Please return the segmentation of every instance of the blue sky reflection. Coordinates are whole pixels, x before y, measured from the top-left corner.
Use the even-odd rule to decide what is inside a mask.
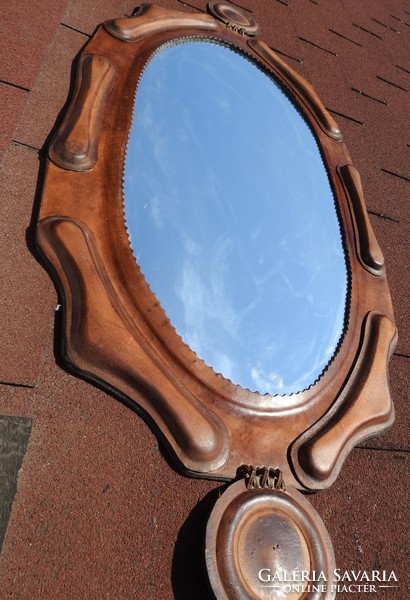
[[[316,380],[330,360],[342,335],[347,291],[346,263],[331,188],[315,141],[310,129],[277,85],[253,64],[237,53],[221,45],[196,40],[165,47],[147,65],[139,85],[125,166],[124,199],[126,221],[134,254],[147,280],[181,338],[213,369],[241,386],[261,393],[288,394],[303,390]]]

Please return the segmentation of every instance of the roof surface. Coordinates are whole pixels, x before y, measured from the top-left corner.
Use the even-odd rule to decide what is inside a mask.
[[[189,479],[178,474],[164,455],[151,431],[137,415],[106,393],[69,374],[61,367],[58,350],[60,320],[57,294],[34,249],[32,221],[40,198],[42,172],[40,168],[44,144],[67,97],[73,59],[101,21],[130,14],[135,6],[130,0],[20,0],[14,3],[2,0],[0,86],[1,220],[1,320],[2,334],[0,372],[0,467],[0,542],[5,535],[0,557],[0,598],[40,600],[112,598],[200,600],[211,597],[204,571],[203,542],[205,521],[223,486],[215,482]],[[260,25],[262,38],[314,86],[320,98],[339,122],[355,166],[361,174],[370,220],[384,253],[400,339],[390,365],[391,388],[396,410],[396,423],[389,432],[354,449],[332,488],[310,497],[332,537],[338,569],[395,570],[401,587],[378,592],[377,598],[408,599],[410,558],[408,545],[409,517],[409,383],[410,337],[408,313],[409,283],[409,180],[410,3],[401,0],[242,0],[237,4],[248,10]],[[206,10],[204,0],[157,0],[157,5],[189,12]]]

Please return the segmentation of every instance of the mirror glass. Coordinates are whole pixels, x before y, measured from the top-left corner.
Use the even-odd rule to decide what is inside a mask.
[[[239,385],[262,394],[285,395],[302,391],[315,383],[331,359],[343,335],[347,293],[347,265],[333,193],[313,132],[279,85],[248,58],[225,44],[203,39],[190,39],[161,46],[146,66],[138,86],[125,164],[124,191],[125,220],[133,253],[147,281],[182,340],[215,371]]]

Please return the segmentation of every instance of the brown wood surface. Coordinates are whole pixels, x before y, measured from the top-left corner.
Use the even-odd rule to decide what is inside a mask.
[[[242,464],[273,465],[283,470],[286,481],[299,488],[318,489],[331,484],[352,446],[371,434],[380,433],[392,423],[393,412],[387,381],[387,362],[396,340],[393,312],[382,257],[367,219],[359,180],[334,119],[325,110],[311,87],[261,42],[238,33],[240,26],[229,27],[208,15],[188,15],[146,5],[135,17],[108,22],[98,30],[82,52],[73,100],[51,145],[37,229],[37,242],[60,287],[65,307],[65,359],[79,372],[125,395],[141,407],[163,436],[184,470],[204,477],[232,479]],[[309,121],[321,148],[336,198],[349,267],[349,301],[347,323],[342,343],[322,377],[309,390],[287,397],[261,395],[241,388],[216,374],[181,341],[143,277],[131,251],[124,222],[122,199],[122,175],[135,91],[141,71],[158,46],[173,39],[192,36],[218,39],[243,51],[279,81]]]
[[[336,596],[334,581],[335,559],[332,544],[322,520],[306,498],[295,489],[278,490],[265,487],[248,489],[243,479],[230,486],[216,503],[207,525],[206,540],[206,563],[211,584],[217,600],[268,600],[272,598],[286,598],[294,600],[333,600]],[[302,577],[302,572],[309,573],[311,578],[316,580],[322,572],[327,584],[291,582],[291,578],[297,576]],[[274,578],[267,582],[268,577]]]

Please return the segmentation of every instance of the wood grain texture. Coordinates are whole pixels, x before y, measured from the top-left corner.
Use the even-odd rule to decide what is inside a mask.
[[[135,388],[144,392],[138,403],[175,442],[180,459],[189,469],[201,464],[206,471],[213,471],[224,464],[227,454],[227,435],[223,423],[210,411],[205,412],[191,395],[182,393],[177,383],[173,387],[171,379],[150,356],[148,348],[150,343],[137,322],[129,319],[125,309],[117,297],[95,245],[92,234],[83,223],[72,219],[55,217],[47,219],[41,223],[42,232],[54,243],[58,239],[55,258],[62,268],[61,278],[65,278],[71,294],[66,294],[66,317],[69,330],[65,352],[67,360],[84,371],[91,371],[103,381],[108,379],[119,389],[131,397]],[[107,354],[105,332],[115,327],[117,334],[111,340],[112,352],[115,356],[114,362]],[[140,348],[133,352],[133,341],[137,337]],[[156,392],[156,387],[161,387],[161,379],[166,394]],[[196,436],[192,435],[192,423],[196,425]],[[98,304],[92,301],[93,296],[99,298]],[[79,305],[82,310],[75,310]]]
[[[85,55],[80,62],[75,87],[74,97],[63,123],[51,144],[49,151],[50,158],[58,165],[66,169],[78,171],[84,171],[92,168],[98,160],[98,139],[101,121],[101,112],[105,107],[105,102],[115,80],[115,69],[107,58],[97,55]]]
[[[349,170],[353,184],[346,185],[347,177],[340,178],[340,167],[352,164],[338,128],[309,86],[265,45],[238,34],[210,16],[186,16],[163,9],[145,7],[138,16],[127,20],[133,29],[134,43],[126,43],[101,27],[85,48],[84,56],[98,57],[98,65],[110,63],[117,79],[110,92],[93,101],[94,86],[84,86],[84,93],[75,95],[54,144],[63,147],[67,131],[76,130],[81,147],[87,146],[89,127],[76,127],[78,115],[89,113],[89,121],[98,123],[95,149],[98,159],[92,168],[83,171],[72,169],[72,163],[48,161],[37,231],[38,243],[60,286],[65,305],[65,359],[76,371],[127,398],[143,409],[145,417],[160,432],[178,463],[184,470],[212,478],[232,479],[242,464],[274,464],[280,468],[289,484],[302,488],[315,489],[329,485],[327,447],[333,455],[331,470],[336,473],[352,445],[372,433],[380,433],[391,423],[391,418],[381,417],[381,397],[366,392],[367,402],[362,401],[363,391],[378,388],[388,395],[386,363],[395,342],[392,325],[376,327],[378,343],[365,343],[363,326],[369,313],[380,315],[379,323],[395,323],[385,272],[379,269],[377,278],[371,269],[364,268],[357,251],[358,232],[364,230],[358,223],[364,214],[351,206],[361,200],[356,174]],[[262,395],[243,389],[217,374],[182,342],[144,278],[130,248],[123,214],[122,181],[125,154],[136,88],[141,72],[158,47],[182,36],[205,36],[230,45],[252,59],[286,89],[310,126],[319,144],[333,190],[348,264],[349,290],[344,337],[336,354],[319,380],[306,391],[286,397]],[[325,418],[329,428],[319,452],[306,449],[306,457],[290,451],[297,439],[306,442],[317,432],[312,427]],[[337,427],[341,398],[349,398],[345,406],[358,407],[349,412],[347,440],[344,427]],[[311,479],[299,464],[312,456]],[[375,261],[375,246],[372,240],[368,245]],[[369,369],[357,367],[359,353],[361,365],[373,365]],[[155,28],[155,35],[148,34],[151,26]]]
[[[338,173],[350,202],[351,209],[354,215],[356,242],[356,250],[358,258],[363,267],[375,275],[379,275],[385,273],[384,260],[382,252],[374,234],[367,212],[359,173],[352,165],[341,165],[338,169]]]
[[[207,525],[206,540],[206,563],[211,584],[217,600],[240,600],[272,597],[272,585],[278,586],[274,597],[290,597],[294,600],[313,598],[317,600],[332,600],[337,593],[331,588],[334,580],[335,559],[331,540],[320,517],[303,495],[289,487],[284,491],[265,489],[247,489],[243,479],[230,486],[216,503]],[[281,588],[284,584],[277,580],[264,584],[267,574],[275,575],[296,572],[308,572],[323,573],[327,580],[326,592],[310,593],[294,591],[291,595]]]
[[[166,10],[149,4],[143,4],[134,14],[132,18],[115,19],[104,23],[105,29],[113,36],[121,40],[134,43],[147,37],[163,32],[174,30],[195,29],[209,31],[217,28],[216,23],[212,18],[207,15],[187,15],[187,13]]]
[[[245,12],[238,7],[225,2],[214,1],[208,2],[207,7],[208,11],[216,18],[223,22],[226,26],[242,35],[254,36],[259,33],[259,26],[250,14]]]
[[[357,358],[352,367],[352,374],[342,393],[330,411],[308,432],[296,443],[292,453],[298,452],[294,463],[303,469],[300,479],[304,481],[308,487],[315,488],[327,487],[335,481],[345,457],[357,443],[377,433],[381,427],[389,427],[394,419],[394,408],[391,400],[388,383],[388,363],[397,339],[397,332],[393,322],[388,317],[375,313],[371,313],[366,316],[363,326],[363,338]]]

